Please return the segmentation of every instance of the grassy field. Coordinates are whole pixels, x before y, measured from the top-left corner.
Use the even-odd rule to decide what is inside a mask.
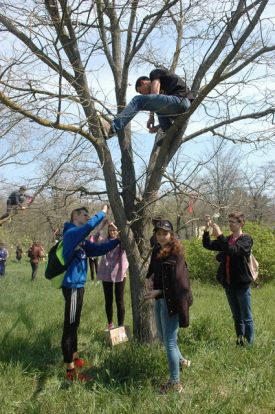
[[[86,287],[79,339],[80,354],[89,361],[91,367],[85,371],[95,377],[95,382],[84,384],[78,383],[68,384],[64,379],[64,369],[60,347],[63,316],[63,300],[61,292],[53,288],[43,276],[44,265],[40,264],[38,279],[32,284],[30,280],[30,267],[28,263],[17,264],[9,260],[5,279],[0,280],[0,318],[1,322],[0,347],[0,413],[55,413],[185,413],[218,413],[227,414],[244,413],[275,413],[274,384],[275,316],[274,307],[275,285],[269,285],[253,290],[253,307],[256,330],[256,344],[250,349],[236,349],[232,321],[222,289],[193,282],[194,304],[191,309],[191,325],[187,330],[180,330],[179,344],[183,354],[192,361],[192,365],[181,374],[185,390],[182,395],[172,394],[163,396],[158,394],[158,386],[168,378],[165,352],[158,346],[142,346],[132,342],[111,348],[106,347],[103,337],[103,330],[106,324],[101,283],[96,285],[89,280]],[[127,305],[126,324],[131,325],[131,319],[128,284],[126,297]]]

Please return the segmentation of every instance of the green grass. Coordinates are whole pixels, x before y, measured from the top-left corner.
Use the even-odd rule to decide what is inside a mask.
[[[82,318],[79,333],[79,350],[81,355],[89,361],[92,367],[86,371],[95,377],[95,382],[84,384],[78,383],[68,384],[65,380],[60,345],[63,317],[63,300],[61,291],[52,288],[49,282],[42,277],[44,264],[40,264],[38,279],[34,284],[30,280],[30,267],[28,263],[17,264],[9,261],[5,280],[0,280],[0,318],[1,322],[0,345],[0,413],[30,413],[34,414],[63,413],[185,413],[233,414],[238,413],[271,413],[275,412],[274,393],[274,368],[275,326],[274,305],[275,285],[271,284],[253,290],[253,309],[256,328],[256,341],[252,349],[236,349],[232,321],[222,288],[193,282],[194,304],[191,309],[191,323],[188,329],[180,330],[179,341],[181,350],[192,362],[191,368],[181,374],[185,390],[182,396],[173,394],[162,396],[157,393],[158,387],[168,376],[165,352],[158,346],[139,345],[133,341],[110,349],[104,343],[103,330],[106,325],[102,287],[87,281]],[[127,305],[126,324],[131,325],[131,318],[128,281],[126,299]]]

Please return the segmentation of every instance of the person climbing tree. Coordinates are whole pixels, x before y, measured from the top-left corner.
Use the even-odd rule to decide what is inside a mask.
[[[156,144],[160,146],[163,141],[164,134],[171,126],[177,117],[188,110],[194,97],[184,81],[181,77],[173,73],[163,69],[154,69],[149,76],[142,76],[137,79],[135,89],[140,95],[134,97],[126,107],[112,121],[104,116],[99,115],[100,122],[103,136],[107,139],[110,138],[118,132],[124,129],[125,127],[135,116],[140,110],[150,111],[149,119],[147,123],[147,127],[150,133],[154,133],[158,132]],[[157,114],[159,125],[155,125],[154,113]]]
[[[33,198],[26,194],[26,190],[27,190],[25,186],[21,186],[18,190],[13,191],[9,196],[7,200],[7,211],[0,218],[0,222],[5,219],[9,217],[12,213],[16,214],[18,211],[18,209],[24,210],[26,207],[22,204],[26,201],[30,204]]]

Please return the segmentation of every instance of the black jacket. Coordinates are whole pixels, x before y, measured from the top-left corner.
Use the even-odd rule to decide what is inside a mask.
[[[146,277],[149,278],[153,276],[153,289],[162,289],[163,293],[160,297],[164,297],[166,302],[169,314],[172,315],[178,313],[179,317],[179,327],[189,327],[189,308],[191,305],[193,300],[189,282],[188,272],[186,264],[182,255],[170,255],[164,259],[156,258],[160,248],[158,244],[153,250],[149,267],[148,272]]]
[[[253,279],[248,267],[248,260],[251,253],[253,242],[252,238],[247,234],[242,234],[237,240],[235,245],[229,245],[229,239],[233,236],[227,236],[221,235],[215,240],[211,240],[210,237],[209,232],[204,232],[203,237],[203,245],[206,249],[221,252],[215,257],[220,263],[217,274],[217,279],[224,287],[228,285],[226,275],[226,261],[228,260],[230,280],[230,286],[237,287],[244,287],[249,285]]]
[[[12,192],[9,196],[7,201],[7,205],[10,206],[17,206],[23,204],[24,200],[25,202],[26,197],[23,193],[22,195],[19,190]]]

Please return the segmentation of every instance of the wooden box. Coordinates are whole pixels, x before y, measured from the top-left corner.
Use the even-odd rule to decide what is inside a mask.
[[[106,341],[110,346],[114,346],[121,343],[126,342],[129,340],[130,336],[130,330],[129,326],[123,326],[109,330],[107,328],[104,332]]]

